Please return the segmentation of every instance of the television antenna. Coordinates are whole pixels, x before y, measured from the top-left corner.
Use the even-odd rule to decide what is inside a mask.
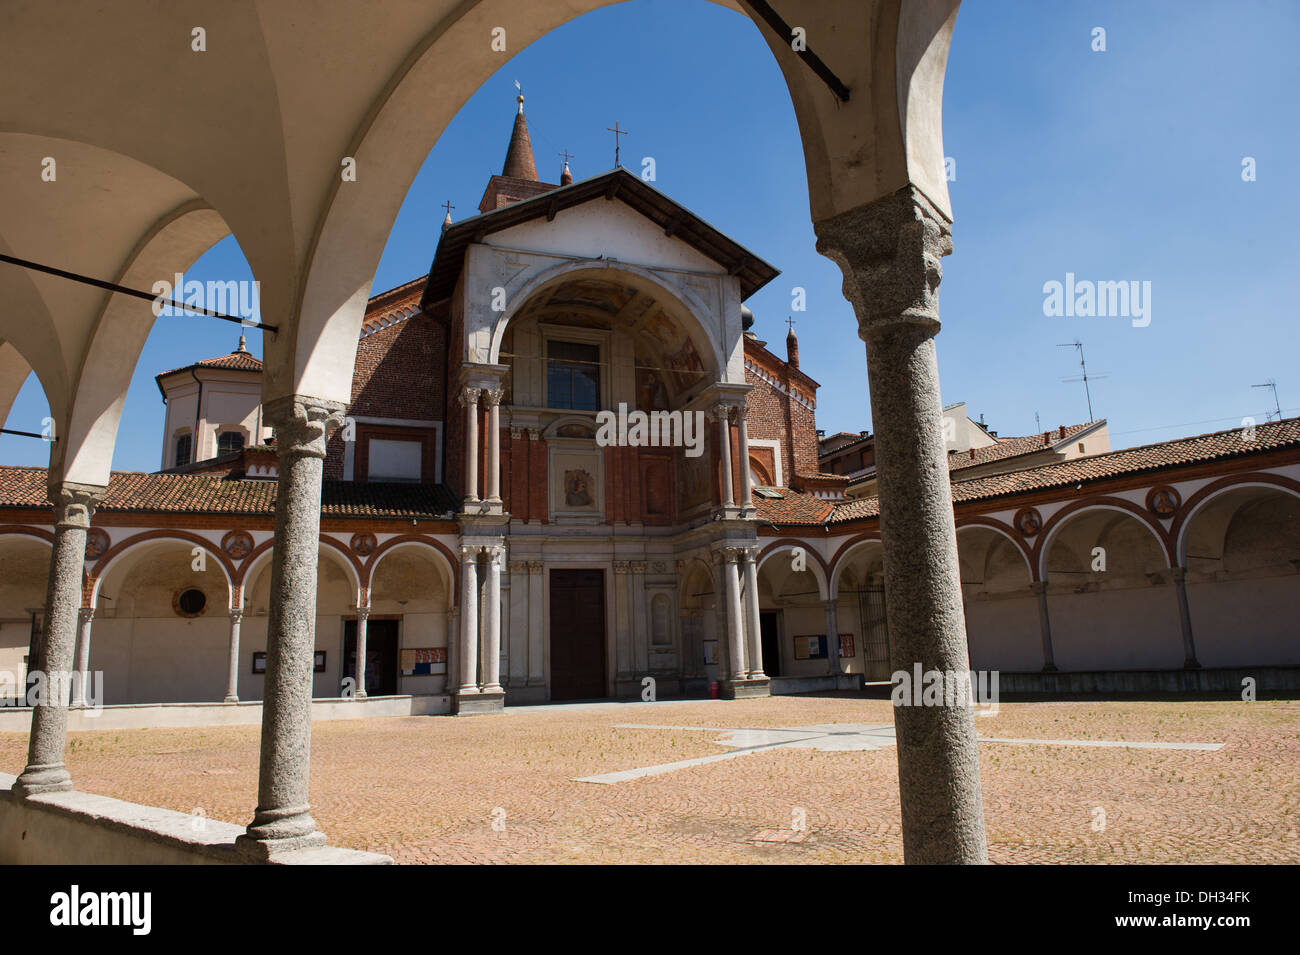
[[[1075,382],[1082,381],[1085,386],[1085,391],[1088,407],[1088,420],[1093,422],[1094,418],[1091,402],[1089,382],[1082,342],[1077,339],[1071,343],[1060,344],[1056,347],[1073,347],[1079,352],[1082,376],[1062,379],[1063,382]],[[1092,380],[1100,380],[1110,377],[1107,375],[1094,375]]]
[[[1282,420],[1282,414],[1278,400],[1277,394],[1276,381],[1270,377],[1265,383],[1252,385],[1253,388],[1271,388],[1275,403],[1276,412],[1269,412],[1266,417],[1266,421],[1271,421],[1273,413],[1277,414],[1278,420]]]

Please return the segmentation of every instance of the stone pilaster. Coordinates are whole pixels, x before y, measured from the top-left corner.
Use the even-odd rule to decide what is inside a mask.
[[[616,685],[631,682],[634,676],[633,645],[631,630],[631,562],[616,559],[613,563],[614,583],[615,667]]]
[[[95,607],[83,607],[78,612],[78,627],[76,665],[77,678],[73,681],[71,706],[83,708],[86,704],[86,689],[89,679],[90,640]]]
[[[1030,586],[1032,591],[1036,595],[1039,614],[1041,643],[1044,663],[1043,672],[1053,672],[1057,670],[1054,660],[1054,653],[1048,602],[1047,583],[1043,581],[1033,581]]]
[[[763,667],[757,569],[755,551],[751,548],[746,548],[742,555],[746,609],[745,617],[748,645],[748,668],[747,679],[752,680],[767,680]]]
[[[459,650],[460,680],[458,695],[472,695],[479,693],[478,678],[478,642],[479,638],[478,603],[478,560],[480,548],[465,545],[462,549],[462,585],[460,621],[461,625]]]
[[[726,404],[719,404],[710,409],[710,417],[719,424],[719,446],[721,461],[721,470],[722,490],[721,503],[724,508],[730,508],[734,506],[733,475],[731,463],[730,442],[730,406]]]
[[[1197,660],[1189,605],[1186,587],[1187,567],[1176,567],[1171,569],[1174,579],[1185,657],[1184,668],[1195,669],[1201,666]]]
[[[939,329],[938,288],[942,275],[941,258],[952,251],[950,221],[910,184],[890,196],[814,223],[818,250],[842,268],[844,294],[854,307],[866,351],[876,453],[885,577],[889,591],[892,669],[910,671],[917,662],[924,670],[963,671],[969,669],[950,485],[941,424],[941,405],[934,337]],[[969,706],[899,706],[895,715],[905,858],[910,863],[986,863],[987,855],[973,713]]]
[[[466,409],[465,474],[465,487],[464,504],[479,503],[478,488],[479,440],[479,400],[481,388],[466,387],[462,393],[462,399]]]
[[[482,396],[489,410],[486,474],[486,503],[497,506],[501,505],[500,488],[500,472],[499,457],[500,435],[499,404],[504,393],[503,389],[483,389]]]
[[[42,693],[33,706],[27,765],[11,789],[19,800],[38,793],[72,789],[72,780],[64,764],[68,708],[75,640],[82,597],[82,577],[87,533],[91,517],[106,488],[64,482],[51,484],[49,494],[54,506],[54,533],[42,629],[34,658],[29,661],[28,672],[38,671],[43,677]]]
[[[366,687],[368,621],[371,609],[367,607],[358,607],[356,623],[355,656],[354,679],[355,679],[354,700],[361,700],[367,697]]]
[[[484,549],[486,557],[485,566],[486,576],[483,601],[483,694],[502,694],[503,690],[500,680],[501,634],[501,565],[505,555],[505,548],[501,546],[491,546]]]
[[[545,645],[544,586],[545,582],[544,561],[528,561],[528,643],[529,647],[528,666],[528,686],[545,686]]]
[[[241,628],[243,613],[243,608],[234,608],[229,611],[230,624],[228,648],[228,661],[227,688],[224,702],[231,703],[238,703],[238,682]]]
[[[740,405],[736,408],[738,436],[738,453],[741,485],[740,489],[741,507],[745,509],[750,509],[754,507],[751,485],[752,481],[749,454],[749,446],[747,426],[747,409],[745,405]]]
[[[311,815],[308,798],[316,600],[322,475],[328,432],[340,425],[344,406],[340,403],[291,394],[264,404],[264,421],[274,428],[279,467],[267,626],[267,652],[259,772],[258,805],[252,822],[236,842],[243,850],[262,856],[278,851],[322,845],[326,842]]]

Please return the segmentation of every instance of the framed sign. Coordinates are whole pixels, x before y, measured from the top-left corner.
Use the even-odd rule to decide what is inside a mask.
[[[808,636],[798,636],[794,637],[795,658],[800,660],[811,659],[827,659],[826,638],[822,635],[810,635]]]
[[[252,673],[255,675],[264,675],[266,671],[266,653],[262,651],[255,651],[252,656]]]
[[[325,672],[326,668],[326,651],[317,649],[314,653],[314,672],[319,673]]]

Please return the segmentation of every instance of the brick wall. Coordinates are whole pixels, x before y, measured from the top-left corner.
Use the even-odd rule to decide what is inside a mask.
[[[359,339],[348,414],[363,417],[441,421],[443,414],[443,398],[445,383],[445,327],[422,312]],[[330,437],[324,473],[327,479],[342,479],[344,475],[344,451],[343,432],[340,428]],[[420,433],[433,443],[437,433],[432,429],[425,429]],[[424,480],[432,482],[435,473],[428,469]]]
[[[784,482],[789,485],[794,475],[818,472],[817,438],[814,410],[795,400],[763,377],[756,374],[746,366],[746,382],[753,386],[746,399],[748,430],[750,439],[779,440]],[[745,349],[747,362],[754,362],[787,388],[815,402],[816,384],[764,349],[747,339]]]

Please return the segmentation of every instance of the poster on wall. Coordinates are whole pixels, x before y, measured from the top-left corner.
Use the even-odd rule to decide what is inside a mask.
[[[402,650],[400,656],[400,668],[403,676],[416,676],[442,674],[446,672],[446,648],[411,648]]]
[[[814,659],[827,659],[826,638],[821,635],[812,635],[810,636],[798,636],[794,637],[795,658],[799,660]]]
[[[851,634],[839,634],[839,641],[840,650],[839,655],[842,658],[850,658],[855,656],[854,636]]]

